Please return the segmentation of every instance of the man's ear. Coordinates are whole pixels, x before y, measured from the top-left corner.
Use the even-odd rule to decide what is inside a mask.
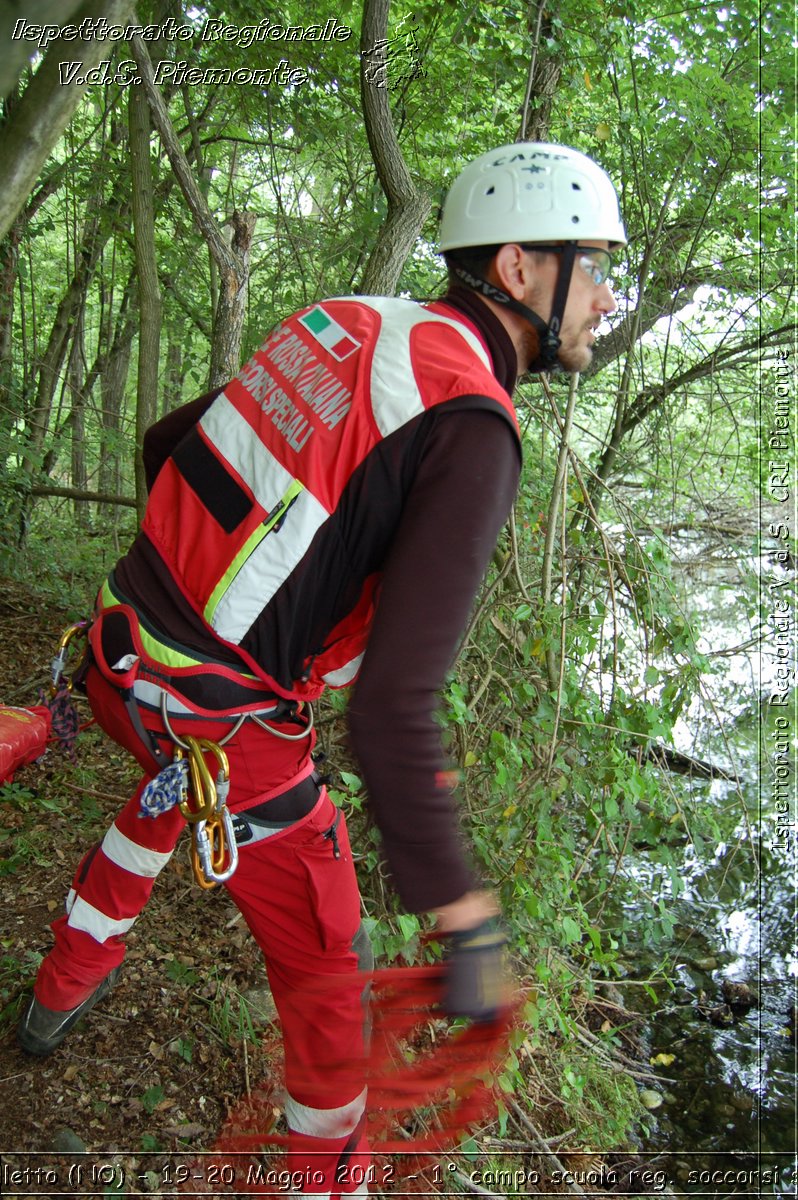
[[[494,258],[491,267],[490,281],[495,283],[516,300],[523,300],[532,281],[534,262],[533,258],[522,250],[520,244],[508,243],[501,246]]]

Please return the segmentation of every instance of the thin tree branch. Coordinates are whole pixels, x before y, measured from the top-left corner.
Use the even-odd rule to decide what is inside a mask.
[[[132,52],[140,71],[142,82],[152,114],[153,122],[160,136],[174,172],[190,210],[222,273],[238,274],[237,260],[226,243],[201,191],[185,154],[179,142],[162,97],[154,81],[154,74],[147,46],[141,38],[137,36],[131,39]]]
[[[414,183],[402,154],[388,98],[387,77],[383,86],[368,77],[367,66],[382,54],[387,62],[387,29],[389,0],[366,0],[361,31],[361,56],[360,77],[362,106],[368,141],[377,174],[388,203],[388,213],[365,269],[362,290],[367,294],[394,294],[401,271],[431,207],[430,195]]]
[[[53,485],[35,485],[29,488],[24,489],[27,494],[40,497],[45,496],[62,497],[75,500],[86,501],[136,508],[136,499],[102,492],[88,492],[69,487]]]

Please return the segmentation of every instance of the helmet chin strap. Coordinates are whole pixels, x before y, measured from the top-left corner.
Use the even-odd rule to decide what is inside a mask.
[[[574,264],[578,247],[575,243],[567,243],[559,257],[559,269],[552,302],[551,316],[547,322],[529,307],[512,297],[506,292],[457,264],[453,264],[454,273],[465,285],[522,316],[536,332],[538,341],[538,353],[527,369],[532,372],[552,372],[563,369],[558,357],[561,341],[559,336]]]

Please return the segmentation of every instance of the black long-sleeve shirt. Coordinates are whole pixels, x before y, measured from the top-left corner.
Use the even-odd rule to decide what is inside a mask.
[[[454,658],[479,587],[516,492],[520,467],[517,440],[505,419],[484,410],[448,410],[443,405],[427,415],[431,427],[384,566],[376,616],[348,712],[352,746],[361,767],[397,890],[406,909],[420,912],[452,902],[477,884],[459,833],[456,793],[451,790],[435,715],[438,694]],[[152,545],[142,535],[116,569],[119,586],[168,636],[200,651],[235,662],[186,604]],[[492,312],[471,293],[457,290],[445,299],[480,328],[491,353],[497,378],[510,393],[515,383],[516,356],[508,335]],[[209,407],[217,390],[173,412],[149,431],[144,444],[145,469],[150,484],[173,449]]]

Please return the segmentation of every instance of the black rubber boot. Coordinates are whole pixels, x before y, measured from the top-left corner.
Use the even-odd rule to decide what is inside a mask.
[[[54,1051],[61,1043],[75,1024],[93,1008],[95,1004],[108,993],[117,981],[121,972],[121,967],[115,967],[86,1000],[72,1009],[64,1011],[51,1010],[43,1005],[33,996],[25,1014],[17,1029],[17,1042],[23,1050],[39,1057],[45,1057]]]

